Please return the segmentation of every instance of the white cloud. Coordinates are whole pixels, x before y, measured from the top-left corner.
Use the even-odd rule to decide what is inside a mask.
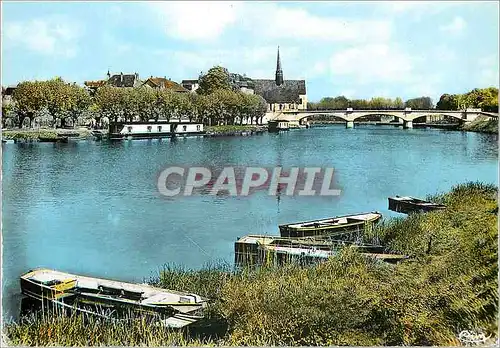
[[[498,55],[489,55],[479,59],[478,62],[479,73],[478,74],[478,82],[481,87],[496,86],[498,87],[499,81],[499,70]]]
[[[269,39],[305,39],[338,42],[363,42],[374,41],[378,42],[387,40],[391,37],[392,27],[391,22],[387,20],[371,19],[354,20],[349,18],[320,16],[313,14],[304,9],[298,8],[288,8],[280,5],[265,3],[253,5],[247,4],[245,11],[245,26],[248,31],[252,31],[254,35]]]
[[[302,8],[291,8],[280,4],[260,2],[197,2],[187,1],[180,2],[150,3],[150,7],[157,15],[168,36],[178,39],[189,41],[200,41],[217,39],[231,28],[243,30],[248,37],[264,41],[283,39],[308,39],[337,42],[352,42],[385,41],[390,38],[392,30],[391,20],[371,19],[356,20],[339,17],[329,17],[315,15]]]
[[[391,46],[387,44],[370,44],[368,45],[358,46],[337,52],[330,58],[330,65],[331,73],[335,75],[345,75],[353,79],[358,83],[365,84],[378,81],[387,82],[391,82],[407,80],[408,76],[413,72],[413,66],[416,59],[415,58],[396,46]]]
[[[209,49],[194,51],[168,50],[158,50],[154,51],[155,55],[159,56],[161,60],[168,59],[179,69],[186,71],[193,71],[193,69],[198,69],[196,73],[207,70],[215,65],[221,65],[227,68],[232,72],[243,73],[253,78],[273,78],[276,65],[276,46],[261,46],[259,47],[239,47],[237,50],[233,49]],[[300,51],[299,47],[293,46],[288,46],[284,48],[280,48],[280,55],[287,58],[282,60],[283,70],[289,79],[300,78],[300,69],[296,67],[294,63],[300,55]]]
[[[191,1],[173,2],[161,2],[149,4],[158,16],[165,31],[168,36],[185,40],[208,40],[218,38],[228,26],[236,21],[237,10],[240,4],[231,2]]]
[[[8,22],[4,24],[4,37],[8,43],[15,46],[17,45],[40,54],[61,56],[69,58],[76,56],[78,49],[77,40],[81,34],[81,28],[76,22],[70,23],[61,19],[52,18],[54,19],[35,19],[30,21],[24,22],[19,21],[15,22]]]
[[[459,16],[455,16],[453,20],[450,23],[440,26],[440,30],[446,32],[453,34],[458,34],[462,32],[465,28],[467,24],[465,20],[461,17]]]

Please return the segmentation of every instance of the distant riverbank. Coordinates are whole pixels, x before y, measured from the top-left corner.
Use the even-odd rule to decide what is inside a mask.
[[[478,132],[491,133],[498,133],[498,120],[492,119],[489,118],[484,116],[480,116],[475,120],[470,123],[463,126],[462,129],[468,131]]]
[[[205,127],[206,132],[207,136],[245,136],[263,133],[268,130],[266,125],[221,125],[219,126],[209,126]]]
[[[38,141],[41,139],[52,139],[56,140],[62,137],[72,137],[81,139],[85,139],[91,136],[91,131],[85,128],[79,128],[75,129],[30,129],[2,130],[2,140],[27,141]]]

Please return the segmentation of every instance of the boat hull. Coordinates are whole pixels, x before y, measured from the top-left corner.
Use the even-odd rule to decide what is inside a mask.
[[[337,225],[323,226],[317,223],[325,220],[316,220],[291,224],[281,225],[279,227],[281,237],[299,238],[306,237],[329,237],[346,235],[356,233],[363,233],[371,231],[376,223],[381,219],[382,215],[376,212],[374,213],[368,213],[374,216],[366,220],[356,220],[351,217],[358,216],[361,214],[356,215],[342,216],[331,218],[331,220],[340,219],[346,219],[346,223],[341,223]],[[301,226],[293,226],[296,225],[312,225],[307,227]],[[313,226],[316,222],[318,226]]]
[[[406,199],[398,197],[388,197],[388,206],[389,210],[401,213],[409,214],[414,213],[425,213],[438,210],[444,210],[446,207],[442,205],[411,197],[407,197],[410,199]]]
[[[351,246],[357,249],[362,255],[390,263],[395,263],[407,258],[398,254],[388,253],[383,246],[378,245],[362,244],[347,242],[331,241],[327,241],[315,239],[301,239],[277,237],[257,235],[250,235],[238,239],[235,243],[235,264],[240,267],[259,266],[263,265],[274,266],[278,266],[287,263],[297,263],[303,265],[313,264],[324,261],[330,257],[336,255],[339,249],[345,246]]]
[[[154,317],[161,325],[172,327],[182,327],[193,323],[202,318],[201,312],[206,306],[207,300],[194,294],[156,288],[146,284],[136,284],[76,275],[45,269],[30,271],[20,277],[21,293],[29,298],[38,300],[43,304],[66,309],[112,318]]]

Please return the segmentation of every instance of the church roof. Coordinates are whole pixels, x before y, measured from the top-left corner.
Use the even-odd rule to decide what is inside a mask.
[[[269,103],[287,103],[300,102],[300,95],[306,95],[306,89],[305,80],[284,80],[282,85],[278,86],[277,87],[275,79],[255,79],[253,81],[255,85],[255,94],[260,95]]]

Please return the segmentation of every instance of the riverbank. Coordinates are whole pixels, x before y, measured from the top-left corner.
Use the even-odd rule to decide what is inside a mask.
[[[492,133],[498,133],[498,120],[488,118],[488,117],[484,116],[480,116],[475,120],[466,125],[462,126],[462,130],[469,131],[477,132]]]
[[[497,330],[497,276],[498,268],[497,189],[489,184],[469,183],[454,187],[450,193],[429,197],[434,201],[448,205],[446,210],[389,220],[379,225],[372,235],[364,236],[367,243],[377,239],[392,250],[410,256],[410,260],[396,265],[389,265],[363,257],[351,249],[345,249],[338,255],[321,264],[306,268],[290,265],[284,267],[234,271],[228,266],[221,265],[194,271],[176,267],[164,267],[156,278],[150,279],[150,283],[166,288],[192,292],[212,299],[206,319],[215,330],[195,334],[196,330],[177,332],[148,326],[146,322],[120,323],[103,322],[96,319],[84,320],[80,316],[34,318],[17,323],[6,323],[4,332],[11,345],[279,345],[457,345],[460,330],[482,330],[494,340]]]
[[[263,132],[267,131],[267,126],[263,125],[222,125],[218,126],[205,126],[206,135],[210,137],[215,136],[245,136],[264,133]]]
[[[30,129],[2,130],[2,140],[27,141],[38,141],[42,138],[43,139],[53,139],[55,140],[61,137],[68,137],[82,139],[88,139],[91,135],[91,131],[86,128],[78,128],[74,129]]]

